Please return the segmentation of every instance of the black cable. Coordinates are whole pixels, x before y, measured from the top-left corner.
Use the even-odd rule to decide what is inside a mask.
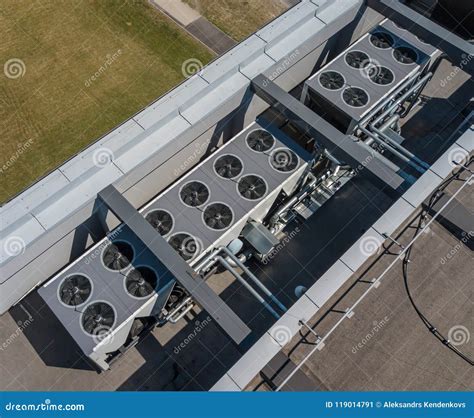
[[[474,365],[474,361],[459,350],[430,322],[418,307],[413,298],[410,291],[408,281],[408,266],[413,245],[408,248],[405,254],[402,265],[402,270],[405,289],[409,300],[412,306],[423,323],[434,336],[448,348],[471,365]],[[419,234],[428,212],[442,195],[442,193],[447,186],[456,180],[460,180],[460,176],[466,169],[466,168],[462,166],[440,185],[432,194],[429,199],[427,207],[421,211],[415,231],[412,240]],[[469,162],[466,167],[471,163]],[[467,180],[461,180],[465,182]]]

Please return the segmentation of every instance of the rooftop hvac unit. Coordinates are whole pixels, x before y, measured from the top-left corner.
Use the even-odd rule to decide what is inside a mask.
[[[422,40],[389,20],[385,20],[382,24],[361,38],[306,81],[303,99],[308,106],[344,133],[348,134],[352,132],[359,121],[400,85],[411,75],[423,69],[429,62],[431,58],[438,50]]]
[[[289,192],[293,189],[311,156],[276,128],[263,123],[253,123],[143,208],[141,212],[158,233],[164,237],[180,256],[190,264],[194,263],[207,252],[221,245],[227,245],[240,234],[248,220],[262,220],[278,195],[283,190]],[[114,353],[119,350],[129,341],[134,329],[133,323],[141,318],[159,315],[166,303],[176,281],[164,264],[158,260],[127,226],[120,225],[105,238],[39,289],[39,293],[79,346],[100,368],[106,370]]]

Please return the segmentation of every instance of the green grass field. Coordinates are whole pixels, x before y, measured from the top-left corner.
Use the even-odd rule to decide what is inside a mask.
[[[271,20],[284,12],[288,7],[280,0],[184,0],[184,2],[194,8],[216,26],[237,41],[240,41],[247,37]]]
[[[0,74],[0,181],[0,202],[5,201],[119,124],[184,79],[181,69],[182,64],[186,59],[195,58],[205,64],[213,58],[209,51],[149,5],[145,0],[126,1],[112,0],[1,0],[0,5],[0,63],[2,67]]]

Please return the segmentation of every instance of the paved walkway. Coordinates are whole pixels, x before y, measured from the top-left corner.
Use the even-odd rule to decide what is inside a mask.
[[[231,38],[202,16],[195,10],[185,3],[180,0],[150,0],[151,4],[157,8],[172,19],[194,37],[205,45],[214,52],[220,55],[224,53],[238,43]]]

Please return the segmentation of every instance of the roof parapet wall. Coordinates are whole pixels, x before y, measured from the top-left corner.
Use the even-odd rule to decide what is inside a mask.
[[[9,295],[7,303],[0,305],[0,315],[28,292],[75,258],[94,242],[91,236],[103,234],[103,230],[93,215],[97,193],[111,183],[136,207],[140,207],[195,164],[216,144],[231,137],[255,119],[268,105],[250,92],[250,80],[261,72],[286,90],[290,90],[310,75],[320,56],[327,40],[338,41],[334,35],[355,19],[363,4],[363,0],[304,0],[298,4],[159,99],[11,200],[0,209],[2,244],[0,248],[0,264],[2,269],[1,292]],[[369,27],[374,25],[381,19],[373,15],[361,24]],[[9,251],[13,243],[21,251]],[[116,226],[111,219],[108,229]]]

